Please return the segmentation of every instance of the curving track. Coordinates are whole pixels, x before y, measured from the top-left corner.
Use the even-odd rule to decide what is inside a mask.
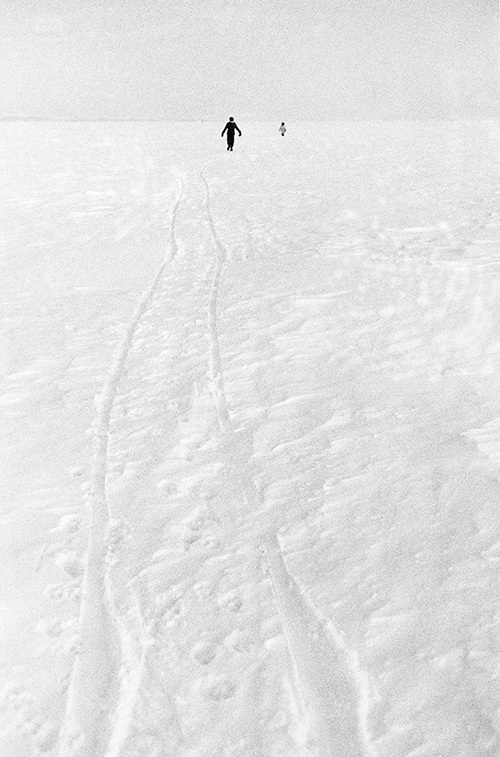
[[[166,268],[175,258],[177,251],[175,232],[176,213],[182,200],[182,189],[171,211],[169,250],[150,285],[141,298],[118,346],[114,360],[97,401],[97,414],[95,424],[94,448],[89,497],[91,516],[88,547],[84,570],[79,622],[79,645],[67,694],[67,709],[59,748],[60,756],[90,757],[103,751],[109,738],[112,711],[121,706],[118,691],[118,680],[124,652],[120,617],[116,610],[107,564],[111,529],[110,514],[106,486],[109,465],[108,446],[111,413],[133,339],[139,324],[155,293]]]

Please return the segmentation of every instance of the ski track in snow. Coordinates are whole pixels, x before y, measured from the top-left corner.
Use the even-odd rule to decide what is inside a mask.
[[[376,757],[377,752],[372,743],[369,723],[371,690],[365,672],[360,668],[357,655],[346,647],[345,642],[331,619],[328,623],[318,617],[318,611],[308,606],[296,583],[289,574],[276,535],[268,535],[262,546],[266,557],[276,602],[293,666],[300,718],[296,728],[296,739],[304,745],[305,754],[313,754],[319,757]]]
[[[59,749],[60,757],[93,757],[102,752],[109,739],[110,714],[121,705],[121,698],[116,689],[121,660],[127,648],[127,640],[123,635],[120,617],[116,612],[106,564],[112,544],[112,525],[107,501],[106,482],[108,471],[108,442],[111,412],[130,348],[139,323],[151,301],[152,297],[165,270],[175,257],[177,250],[175,235],[175,218],[182,196],[182,189],[171,214],[169,249],[150,286],[140,300],[117,349],[117,353],[97,402],[97,416],[95,424],[95,446],[89,496],[91,516],[88,551],[85,562],[79,625],[79,643],[67,696],[67,707]]]
[[[210,197],[209,186],[202,171],[200,175],[205,187],[205,208],[211,233],[216,250],[216,257],[215,268],[209,303],[209,328],[211,351],[211,377],[213,385],[213,390],[221,429],[227,431],[231,428],[226,396],[224,390],[224,384],[217,323],[217,315],[218,295],[223,267],[228,257],[226,250],[218,237],[210,209]]]
[[[319,624],[313,629],[310,615],[293,580],[288,573],[276,533],[271,532],[266,535],[261,547],[265,555],[275,598],[294,673],[297,702],[298,721],[294,729],[297,742],[304,750],[303,754],[320,757],[374,757],[376,753],[370,743],[365,710],[360,703],[366,703],[366,691],[361,684],[364,680],[361,670],[353,669],[354,675],[349,675],[347,661],[349,653],[340,641],[340,636],[334,627],[330,639]],[[216,253],[216,265],[209,306],[211,350],[211,373],[219,422],[231,446],[237,446],[237,439],[231,423],[224,383],[217,324],[217,299],[223,267],[229,255],[218,236],[210,208],[210,192],[205,177],[201,174],[206,189],[205,206]],[[242,483],[243,495],[251,511],[256,513],[259,500],[255,485],[248,471],[243,468],[235,472]],[[336,641],[334,649],[330,649],[332,641]],[[351,654],[351,663],[357,658]],[[361,683],[357,689],[355,682]]]
[[[276,533],[272,527],[260,544],[254,543],[255,560],[258,564],[264,554],[270,581],[268,588],[274,596],[288,650],[294,680],[292,686],[295,704],[290,708],[294,723],[289,726],[298,755],[317,757],[369,757],[376,754],[370,744],[367,720],[369,708],[361,706],[368,699],[363,674],[335,628],[328,633],[325,620],[319,621],[303,599],[300,592],[287,571]],[[211,210],[209,185],[202,171],[198,176],[204,186],[204,207],[215,253],[212,280],[207,300],[210,388],[222,437],[218,441],[222,450],[231,449],[231,477],[239,482],[237,486],[250,516],[257,513],[261,500],[253,479],[244,462],[244,451],[238,449],[240,442],[231,422],[229,406],[224,388],[224,378],[218,332],[218,296],[228,252],[219,237]],[[148,659],[161,615],[147,623],[137,602],[132,599],[128,606],[128,616],[135,616],[135,628],[142,630],[138,646],[116,613],[113,625],[120,630],[122,661],[114,667],[121,670],[121,691],[108,716],[113,725],[105,757],[117,757],[121,754],[130,754],[134,740],[131,730],[142,687],[148,672]],[[159,272],[129,328],[128,347],[136,327],[161,273]],[[123,347],[119,352],[122,358],[119,371],[112,370],[113,398],[128,350]],[[111,401],[107,405],[106,430],[109,425]],[[183,740],[182,731],[178,731],[178,750]],[[108,464],[103,454],[99,459]],[[174,209],[171,234],[173,238]]]

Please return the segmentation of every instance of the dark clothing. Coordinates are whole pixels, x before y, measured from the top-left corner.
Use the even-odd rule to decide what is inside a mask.
[[[227,149],[232,151],[234,143],[235,131],[239,131],[238,132],[241,137],[241,132],[240,130],[234,121],[228,121],[222,132],[221,136],[224,136],[227,130],[227,145],[228,145]]]

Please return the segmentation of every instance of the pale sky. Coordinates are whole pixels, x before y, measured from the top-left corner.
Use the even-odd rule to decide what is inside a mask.
[[[453,118],[498,118],[498,3],[491,0],[0,0],[0,117],[20,115],[54,118],[165,119],[226,119],[229,114],[241,119],[306,120]]]

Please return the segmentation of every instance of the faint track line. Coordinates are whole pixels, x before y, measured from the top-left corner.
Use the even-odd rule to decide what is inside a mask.
[[[150,285],[141,298],[121,339],[98,401],[94,438],[94,449],[90,482],[89,500],[91,520],[79,618],[79,642],[68,689],[66,711],[59,742],[59,757],[96,757],[105,753],[112,726],[111,720],[121,696],[118,687],[118,680],[125,651],[123,639],[124,627],[115,609],[110,585],[109,566],[111,523],[106,487],[110,418],[115,398],[136,329],[149,304],[166,268],[178,254],[175,233],[176,213],[185,193],[183,184],[173,207],[170,224],[169,250]]]
[[[208,184],[202,170],[200,177],[205,186],[205,194],[204,203],[211,233],[216,249],[216,259],[215,270],[209,298],[208,310],[209,314],[210,356],[210,372],[212,383],[212,388],[215,400],[219,422],[222,431],[232,432],[226,396],[224,389],[224,383],[217,322],[218,297],[221,279],[222,271],[228,256],[225,248],[218,236],[210,209],[210,193]]]

